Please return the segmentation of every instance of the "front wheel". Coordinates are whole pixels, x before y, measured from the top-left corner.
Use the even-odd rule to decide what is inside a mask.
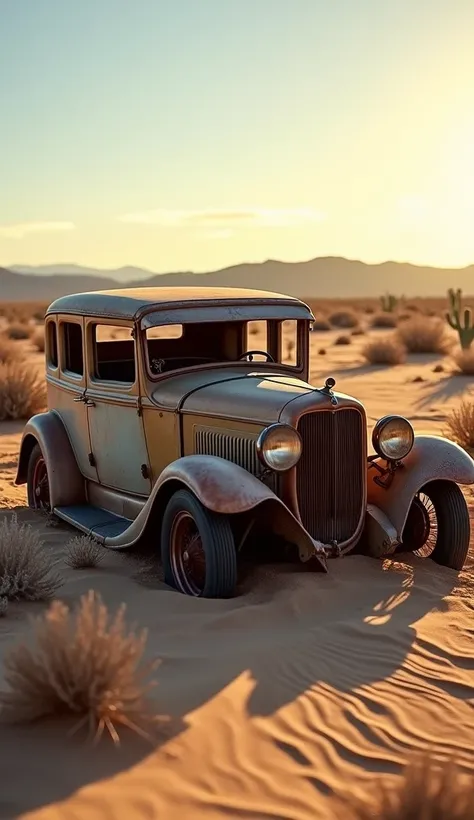
[[[429,557],[438,564],[460,571],[463,567],[468,553],[470,538],[470,523],[468,507],[461,489],[453,482],[438,479],[422,487],[413,500],[403,532],[402,545],[398,548],[399,553],[410,551],[424,558]]]
[[[192,493],[185,489],[176,491],[168,503],[163,519],[161,533],[161,552],[164,571],[165,582],[187,595],[211,598],[228,598],[234,596],[237,579],[237,559],[233,534],[228,518],[223,515],[213,513],[206,509]]]
[[[39,444],[36,444],[33,448],[29,457],[27,473],[27,487],[28,505],[35,509],[40,509],[46,512],[50,512],[50,492],[49,481],[46,462]]]

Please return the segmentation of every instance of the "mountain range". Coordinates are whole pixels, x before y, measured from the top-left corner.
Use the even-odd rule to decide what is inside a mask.
[[[341,257],[321,257],[303,262],[286,262],[270,260],[260,263],[245,263],[206,273],[182,272],[159,274],[141,268],[127,267],[114,270],[100,270],[69,264],[62,264],[34,267],[17,265],[0,269],[0,301],[50,301],[65,294],[130,286],[185,286],[198,284],[202,286],[238,286],[285,292],[304,298],[344,298],[373,297],[387,291],[411,297],[420,296],[444,296],[448,287],[460,287],[467,293],[474,293],[474,265],[454,269],[427,267],[391,261],[378,264],[370,264]]]

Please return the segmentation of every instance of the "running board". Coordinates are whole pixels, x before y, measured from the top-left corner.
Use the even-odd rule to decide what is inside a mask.
[[[126,518],[122,517],[96,506],[88,505],[55,506],[54,512],[58,517],[86,534],[92,536],[101,542],[104,542],[106,538],[121,536],[130,526],[133,522]]]

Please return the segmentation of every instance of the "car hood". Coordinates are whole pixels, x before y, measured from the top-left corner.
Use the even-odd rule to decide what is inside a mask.
[[[269,423],[277,421],[284,407],[294,399],[313,393],[315,388],[303,380],[284,374],[256,371],[244,372],[228,369],[213,373],[190,373],[164,380],[156,387],[152,394],[153,403],[164,409],[232,419]]]

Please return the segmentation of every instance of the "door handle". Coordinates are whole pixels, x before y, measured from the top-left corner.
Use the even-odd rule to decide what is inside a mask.
[[[81,395],[79,396],[74,397],[73,401],[76,402],[86,402],[86,400],[85,396]]]

